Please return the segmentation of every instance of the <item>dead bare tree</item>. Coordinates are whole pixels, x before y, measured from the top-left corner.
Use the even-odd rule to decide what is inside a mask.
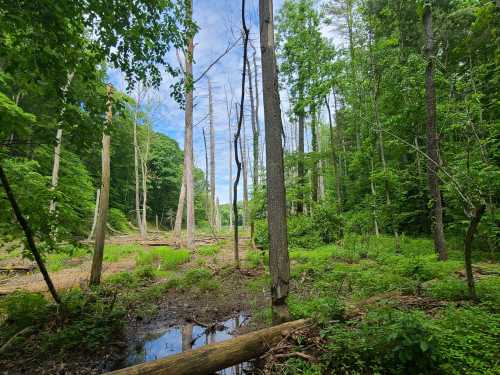
[[[241,171],[241,162],[238,155],[238,142],[240,135],[242,126],[244,109],[246,73],[247,63],[248,44],[249,34],[249,30],[247,27],[245,17],[245,0],[242,0],[242,5],[241,16],[243,32],[243,65],[241,85],[241,95],[239,109],[239,113],[236,133],[234,137],[234,151],[237,168],[237,173],[233,188],[233,202],[234,224],[234,249],[235,265],[238,270],[240,268],[239,253],[239,242],[238,227],[238,187]]]

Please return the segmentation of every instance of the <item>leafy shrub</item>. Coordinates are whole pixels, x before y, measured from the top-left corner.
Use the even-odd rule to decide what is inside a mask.
[[[466,299],[467,291],[465,281],[459,279],[455,277],[448,277],[441,280],[431,281],[429,285],[425,288],[425,293],[431,297],[442,300],[457,301]]]
[[[267,252],[255,250],[249,250],[246,255],[246,259],[249,263],[251,267],[256,268],[260,267],[262,265],[268,265],[269,263],[269,256]]]
[[[315,318],[316,322],[326,323],[332,320],[339,320],[343,318],[344,312],[344,305],[339,299],[332,297],[323,297],[313,298],[309,300],[304,300],[294,295],[291,295],[288,300],[290,312],[294,318],[298,319],[301,318]]]
[[[29,326],[37,326],[44,323],[47,319],[47,314],[49,307],[49,303],[41,293],[33,293],[18,291],[6,296],[1,302],[0,308],[6,316],[5,324],[14,327],[17,331]]]
[[[188,285],[195,285],[201,281],[210,279],[212,278],[212,274],[209,269],[203,268],[197,268],[193,269],[189,269],[184,276],[184,283]]]
[[[437,348],[437,342],[423,314],[419,312],[404,313],[397,311],[380,310],[370,312],[366,318],[352,327],[345,325],[333,325],[322,333],[328,340],[329,353],[325,355],[325,359],[328,363],[330,368],[340,373],[364,373],[425,374],[437,373],[438,368],[435,359]]]
[[[126,232],[130,229],[129,226],[128,220],[125,214],[120,210],[116,208],[110,208],[108,214],[108,222],[111,227],[116,230],[122,232]]]
[[[500,315],[491,313],[479,307],[467,307],[465,308],[449,308],[445,310],[440,318],[434,323],[435,336],[438,343],[436,354],[441,365],[442,370],[447,373],[482,374],[496,374],[498,369],[498,347],[500,327]]]
[[[345,214],[345,231],[348,233],[355,233],[359,234],[372,233],[374,232],[374,225],[373,212],[366,210],[358,210],[354,211],[351,211]]]
[[[321,234],[319,229],[310,216],[295,216],[288,218],[288,244],[290,248],[306,248],[311,249],[322,245],[323,243]],[[269,245],[267,222],[263,220],[256,221],[255,233],[255,238],[256,244],[263,248],[267,249]]]
[[[335,207],[328,203],[324,203],[324,204],[316,206],[313,212],[313,221],[317,228],[319,232],[323,242],[327,244],[338,240],[342,238],[343,234],[343,221],[342,217],[337,214]]]
[[[79,289],[72,289],[61,294],[62,308],[48,302],[42,294],[30,293],[13,293],[0,302],[0,310],[6,314],[6,319],[0,326],[0,340],[5,340],[25,327],[33,327],[37,334],[31,337],[27,343],[22,337],[10,348],[10,352],[18,354],[23,351],[33,350],[32,346],[36,347],[36,353],[42,355],[46,353],[59,354],[76,349],[83,351],[94,351],[122,333],[124,312],[118,306],[114,306],[110,301],[114,299],[112,291],[103,288],[99,288],[94,291],[83,292]]]

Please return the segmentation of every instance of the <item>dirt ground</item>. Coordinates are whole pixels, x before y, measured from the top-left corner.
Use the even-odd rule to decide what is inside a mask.
[[[0,273],[0,296],[9,294],[17,290],[48,293],[47,287],[34,262],[29,261],[20,257],[8,258],[0,261],[0,269],[9,269],[13,271]],[[70,259],[68,267],[58,271],[49,273],[57,289],[64,289],[87,284],[90,273],[91,256]],[[152,233],[147,240],[141,240],[137,234],[130,234],[110,237],[105,243],[110,244],[138,244],[143,246],[146,250],[155,246],[168,246],[177,247],[176,243],[166,234]],[[135,253],[115,262],[103,262],[103,278],[115,273],[134,270],[135,265]],[[222,265],[231,263],[233,259],[232,245],[228,242],[222,247],[216,258],[218,264]],[[215,238],[205,236],[196,239],[196,245],[212,244],[216,242]],[[248,246],[248,239],[240,238],[240,257],[244,259]],[[195,252],[190,263],[194,262],[197,258]],[[226,241],[225,237],[218,238]]]
[[[157,312],[147,319],[132,312],[128,314],[124,336],[96,355],[90,356],[76,352],[67,358],[57,360],[49,358],[42,363],[37,359],[24,358],[22,362],[13,361],[0,362],[0,368],[8,368],[6,373],[0,370],[1,374],[99,374],[122,367],[130,347],[140,343],[148,333],[191,322],[200,322],[208,324],[222,321],[243,312],[249,312],[254,308],[260,308],[269,303],[267,291],[249,292],[246,286],[249,280],[262,274],[263,270],[247,269],[243,261],[241,272],[223,272],[224,269],[233,264],[234,259],[232,241],[227,237],[219,237],[223,245],[215,256],[203,257],[195,250],[192,254],[190,262],[182,265],[180,271],[199,266],[199,258],[203,258],[204,266],[213,272],[220,284],[220,289],[216,292],[194,293],[171,289],[155,302]],[[19,289],[46,293],[47,288],[40,274],[31,262],[17,258],[0,260],[0,268],[25,268],[34,270],[27,272],[12,272],[0,282],[0,294],[8,294]],[[57,289],[65,289],[80,285],[86,286],[90,272],[91,256],[72,258],[68,267],[50,274]],[[167,235],[154,235],[147,241],[141,241],[137,235],[127,235],[110,237],[106,243],[111,244],[140,244],[147,250],[157,246],[167,246],[177,247]],[[115,262],[105,262],[103,267],[104,277],[118,272],[134,270],[136,254],[132,254]],[[248,238],[242,237],[239,242],[240,259],[244,260],[250,248]],[[200,236],[196,241],[197,246],[216,243],[216,239],[206,236]],[[253,322],[244,327],[244,331],[257,329],[261,323]]]

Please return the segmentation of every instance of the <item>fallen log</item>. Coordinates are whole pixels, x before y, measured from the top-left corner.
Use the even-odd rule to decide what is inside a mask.
[[[305,327],[309,322],[304,319],[286,323],[246,334],[225,341],[204,346],[200,348],[187,351],[161,359],[144,363],[112,372],[109,374],[116,375],[133,375],[137,374],[150,375],[205,375],[214,373],[218,371],[252,359],[258,357],[268,351],[273,345],[277,343],[285,336],[296,330]]]

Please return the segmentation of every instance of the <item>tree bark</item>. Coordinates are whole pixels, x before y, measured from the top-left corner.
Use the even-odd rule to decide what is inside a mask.
[[[480,207],[474,208],[472,217],[469,225],[467,230],[464,242],[464,254],[465,266],[467,281],[469,298],[474,301],[477,301],[477,296],[475,288],[475,283],[472,268],[471,255],[472,257],[472,242],[478,226],[486,208],[484,204],[479,206]]]
[[[104,248],[106,231],[107,216],[109,203],[110,177],[110,137],[109,132],[112,122],[112,104],[113,88],[109,83],[107,86],[107,107],[106,122],[104,128],[102,142],[102,183],[99,210],[99,214],[96,229],[96,236],[95,245],[92,263],[89,283],[91,286],[100,284]]]
[[[297,320],[246,334],[224,341],[207,345],[197,349],[190,350],[161,359],[126,368],[109,373],[111,375],[198,375],[214,374],[218,371],[260,356],[268,351],[272,346],[276,344],[286,336],[297,330],[303,328],[308,324],[308,320]]]
[[[12,191],[7,177],[1,165],[0,166],[0,181],[1,181],[8,199],[18,222],[22,228],[25,235],[28,247],[32,253],[46,283],[49,291],[56,302],[60,305],[61,301],[47,270],[43,262],[43,260],[36,246],[31,228],[24,217]]]
[[[286,196],[284,178],[284,168],[282,138],[282,124],[275,50],[273,16],[273,0],[259,0],[260,41],[261,45],[263,90],[265,123],[267,199],[267,207],[269,242],[270,272],[272,281],[271,294],[274,322],[280,322],[286,320],[290,317],[286,300],[289,292],[290,268],[288,249],[286,207]]]
[[[426,75],[426,96],[427,118],[427,153],[431,160],[427,161],[428,184],[433,203],[434,224],[433,229],[435,249],[438,255],[438,260],[445,260],[448,258],[445,244],[443,218],[443,211],[440,187],[439,185],[438,166],[440,164],[439,153],[439,145],[438,134],[436,124],[436,94],[434,78],[434,62],[435,58],[433,48],[432,14],[430,3],[425,3],[424,10],[423,20],[425,35],[425,56],[427,60]]]

